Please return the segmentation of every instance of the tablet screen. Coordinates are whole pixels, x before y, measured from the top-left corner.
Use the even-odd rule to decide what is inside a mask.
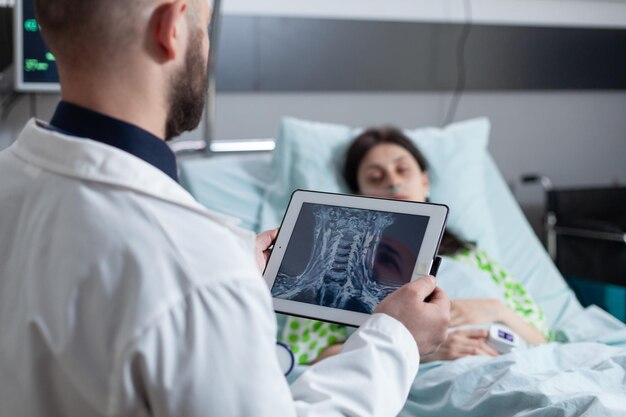
[[[411,279],[429,220],[429,216],[424,216],[310,203],[303,203],[292,234],[272,288],[272,295],[277,298],[370,314],[381,300]]]

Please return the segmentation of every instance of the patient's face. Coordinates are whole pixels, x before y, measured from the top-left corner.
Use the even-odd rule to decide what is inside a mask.
[[[360,193],[364,195],[414,201],[424,202],[429,188],[429,182],[427,173],[423,172],[417,162],[409,152],[401,146],[393,144],[380,144],[371,149],[362,160],[358,170],[357,177]]]

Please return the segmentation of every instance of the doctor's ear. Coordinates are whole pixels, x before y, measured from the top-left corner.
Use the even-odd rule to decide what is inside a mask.
[[[152,17],[153,23],[151,26],[155,32],[156,42],[164,60],[175,60],[180,54],[184,54],[185,50],[185,34],[184,30],[187,25],[187,18],[186,14],[188,5],[186,0],[177,0],[173,2],[163,4],[156,9]]]

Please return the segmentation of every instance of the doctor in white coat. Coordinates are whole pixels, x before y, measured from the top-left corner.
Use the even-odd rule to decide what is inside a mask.
[[[237,227],[233,220],[207,211],[177,184],[175,158],[164,141],[198,125],[206,86],[207,25],[211,6],[204,0],[36,0],[38,16],[46,40],[57,57],[62,85],[62,99],[50,124],[32,119],[14,144],[0,156],[0,416],[217,416],[279,417],[284,416],[395,416],[401,409],[417,371],[420,353],[432,352],[444,339],[449,318],[449,302],[430,278],[407,285],[382,302],[376,312],[347,342],[342,353],[310,368],[289,388],[275,354],[276,326],[269,293],[258,271],[273,235],[255,236]]]

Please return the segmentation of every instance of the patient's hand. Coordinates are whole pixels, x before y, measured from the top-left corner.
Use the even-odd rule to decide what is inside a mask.
[[[264,271],[271,252],[270,248],[274,243],[276,239],[278,232],[279,228],[263,232],[256,237],[256,246],[255,250],[256,254],[256,262],[262,274]]]
[[[527,322],[517,313],[500,301],[496,299],[466,299],[464,300],[455,300],[451,301],[451,315],[450,326],[455,327],[465,325],[475,325],[479,324],[499,322],[508,326],[526,341],[529,345],[535,345],[547,343],[545,336],[535,327]]]
[[[314,360],[310,363],[311,365],[329,357],[339,354],[344,344],[342,343],[337,343],[339,344],[334,344],[329,346]]]
[[[421,362],[429,362],[439,360],[454,360],[462,357],[475,355],[498,356],[498,352],[486,344],[488,333],[487,329],[461,329],[449,333],[445,341],[437,351],[431,354],[422,356]]]
[[[475,325],[487,323],[491,323],[501,321],[503,314],[503,309],[507,307],[500,301],[496,299],[459,299],[451,301],[451,315],[450,326],[455,327],[465,325]]]

